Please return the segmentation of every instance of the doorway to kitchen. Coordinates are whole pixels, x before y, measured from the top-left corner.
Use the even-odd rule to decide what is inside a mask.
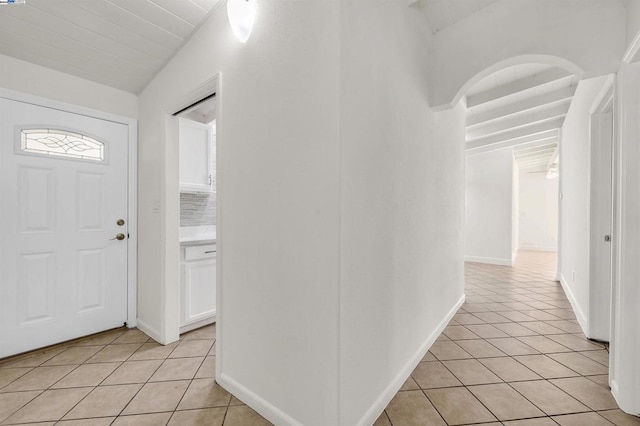
[[[178,120],[180,219],[179,237],[180,247],[180,334],[216,322],[216,264],[217,257],[216,234],[216,109],[216,96],[215,91],[175,113]]]
[[[215,75],[182,97],[171,109],[167,131],[177,157],[175,161],[177,185],[173,186],[179,191],[175,199],[177,210],[174,223],[178,226],[179,253],[175,255],[176,268],[179,272],[179,291],[171,291],[180,298],[167,307],[175,313],[169,316],[175,319],[168,325],[174,327],[170,334],[174,336],[216,322],[220,317],[218,289],[216,285],[219,275],[218,260],[220,255],[217,177],[217,138],[220,106],[219,99],[219,75]]]

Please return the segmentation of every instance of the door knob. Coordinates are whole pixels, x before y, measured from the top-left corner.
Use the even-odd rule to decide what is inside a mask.
[[[118,219],[120,220],[116,220],[118,221],[116,222],[118,226],[123,226],[125,223],[124,219]]]
[[[120,241],[125,239],[125,235],[122,233],[118,233],[115,237],[110,240],[118,240]]]

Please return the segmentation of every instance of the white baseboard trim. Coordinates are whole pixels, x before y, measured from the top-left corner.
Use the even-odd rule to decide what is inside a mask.
[[[465,256],[465,262],[481,263],[488,264],[504,266],[514,266],[514,260],[512,259],[490,258],[486,257],[470,256]]]
[[[226,390],[232,394],[269,421],[275,425],[282,426],[303,426],[302,423],[296,420],[280,410],[230,377],[223,373],[218,377],[216,377],[216,382]]]
[[[618,396],[619,392],[619,387],[617,383],[614,379],[610,379],[609,383],[611,391],[614,397],[614,398],[618,404],[619,406],[620,404]]]
[[[557,247],[550,247],[531,245],[521,245],[518,250],[533,251],[554,252],[558,251]]]
[[[137,328],[146,334],[157,342],[162,344],[161,341],[161,334],[156,330],[145,322],[139,318],[137,320]]]
[[[216,322],[216,317],[214,314],[212,317],[198,321],[197,322],[186,325],[180,327],[179,332],[181,334],[212,324]]]
[[[380,396],[376,400],[357,424],[359,426],[368,426],[374,424],[377,419],[381,414],[402,386],[413,371],[424,357],[430,348],[462,305],[465,300],[465,295],[463,295],[427,339],[418,351],[413,355],[402,369],[398,373]]]
[[[564,278],[563,274],[560,274],[560,282],[567,297],[571,305],[579,323],[586,337],[589,338],[588,322],[586,316],[578,304],[576,299],[570,287]]]

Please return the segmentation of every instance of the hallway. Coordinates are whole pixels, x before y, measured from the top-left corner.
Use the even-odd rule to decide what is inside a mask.
[[[585,340],[561,288],[555,281],[555,253],[521,252],[515,268],[467,263],[467,302],[377,421],[375,426],[452,425],[484,423],[514,425],[640,425],[640,420],[620,412],[607,387],[608,354],[604,345]],[[262,426],[270,423],[214,383],[215,326],[209,326],[181,336],[181,341],[167,346],[160,346],[138,330],[117,330],[0,362],[0,424],[77,425],[191,425]]]
[[[585,339],[560,284],[554,280],[556,272],[556,253],[520,251],[514,268],[474,263],[466,263],[466,302],[378,420],[376,426],[488,424],[523,425],[640,425],[640,419],[622,413],[608,390],[608,352],[604,344],[592,342]]]

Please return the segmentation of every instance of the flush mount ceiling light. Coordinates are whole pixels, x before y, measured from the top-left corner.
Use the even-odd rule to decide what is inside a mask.
[[[255,17],[256,8],[255,7],[255,0],[227,0],[227,9],[229,21],[233,31],[237,38],[244,44],[249,39],[252,29]]]

